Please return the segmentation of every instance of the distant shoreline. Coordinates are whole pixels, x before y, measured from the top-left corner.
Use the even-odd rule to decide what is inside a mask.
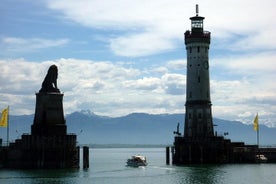
[[[87,146],[90,148],[164,148],[168,146],[172,147],[171,146],[173,145],[166,145],[160,144],[162,145],[156,144],[148,144],[150,145],[146,144],[81,144],[79,145],[80,147]]]
[[[84,146],[88,146],[90,148],[162,148],[171,147],[174,145],[166,144],[78,144],[78,146],[82,148]],[[276,147],[276,145],[263,145],[259,147],[262,148],[271,148]]]

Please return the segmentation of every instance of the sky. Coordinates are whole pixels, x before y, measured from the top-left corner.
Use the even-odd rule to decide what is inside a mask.
[[[184,42],[184,32],[190,29],[190,17],[195,16],[195,5],[199,3],[199,15],[204,17],[204,29],[211,32],[211,43],[209,52],[210,82],[213,117],[229,120],[237,120],[247,124],[252,123],[256,114],[259,114],[259,123],[272,127],[276,127],[276,87],[275,83],[276,75],[276,31],[275,12],[276,0],[224,0],[193,0],[189,1],[179,0],[44,0],[37,1],[29,0],[1,0],[0,7],[0,109],[10,106],[10,114],[16,115],[33,114],[35,109],[35,93],[39,91],[43,80],[50,65],[54,64],[58,66],[58,87],[64,94],[64,114],[82,110],[89,110],[99,115],[104,115],[116,117],[135,112],[142,112],[155,114],[166,113],[185,113],[186,85],[186,52]]]

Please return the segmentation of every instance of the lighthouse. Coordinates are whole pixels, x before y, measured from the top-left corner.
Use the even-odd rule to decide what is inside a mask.
[[[185,111],[184,136],[177,130],[174,142],[173,161],[174,164],[183,164],[206,163],[220,163],[222,158],[224,158],[229,149],[227,146],[229,142],[225,141],[223,137],[219,137],[214,134],[211,104],[210,89],[209,64],[209,49],[211,36],[210,32],[204,30],[204,17],[198,15],[198,5],[196,5],[196,16],[190,17],[191,23],[191,30],[186,31],[184,34],[187,59],[186,95]]]
[[[233,142],[229,139],[221,135],[214,134],[211,104],[210,89],[209,64],[209,49],[211,36],[210,32],[204,30],[203,24],[204,17],[198,15],[198,5],[196,5],[196,15],[190,18],[191,22],[191,30],[189,30],[184,33],[187,58],[186,96],[185,111],[184,134],[183,136],[179,130],[179,123],[177,126],[177,131],[174,131],[174,145],[172,148],[172,163],[176,165],[195,164],[242,163],[252,163],[259,162],[256,156],[257,155],[263,154],[269,157],[268,160],[273,163],[276,162],[276,148],[266,149],[258,148],[258,145],[247,145],[243,142]],[[169,152],[170,151],[166,151],[167,156]]]
[[[187,56],[187,67],[186,90],[186,101],[185,108],[186,106],[185,121],[184,136],[197,138],[202,137],[210,137],[214,136],[211,105],[210,90],[209,67],[209,54],[210,36],[210,32],[204,30],[203,25],[204,17],[198,16],[198,5],[196,5],[196,16],[190,18],[191,22],[191,31],[186,31],[184,35],[185,39],[186,50]]]

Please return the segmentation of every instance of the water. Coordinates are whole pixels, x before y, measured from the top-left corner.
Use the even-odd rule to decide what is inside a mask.
[[[90,168],[86,170],[82,169],[52,170],[0,170],[0,183],[3,184],[51,184],[88,184],[92,183],[95,184],[99,183],[108,184],[166,184],[170,183],[175,184],[237,184],[276,184],[276,164],[238,164],[216,165],[203,165],[179,167],[165,164],[165,148],[111,148],[109,149],[90,149]],[[126,159],[133,155],[138,153],[146,156],[149,164],[147,167],[133,168],[125,166]]]

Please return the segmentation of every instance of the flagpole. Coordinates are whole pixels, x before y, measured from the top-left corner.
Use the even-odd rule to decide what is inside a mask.
[[[257,115],[255,117],[253,125],[254,125],[254,130],[256,131],[257,135],[257,148],[259,151],[259,124],[258,120],[259,122],[258,118],[259,120],[258,116],[258,112]]]
[[[257,145],[259,149],[259,128],[260,128],[258,124],[257,135]]]
[[[9,107],[8,105],[8,109],[7,120],[7,146],[9,146]]]

